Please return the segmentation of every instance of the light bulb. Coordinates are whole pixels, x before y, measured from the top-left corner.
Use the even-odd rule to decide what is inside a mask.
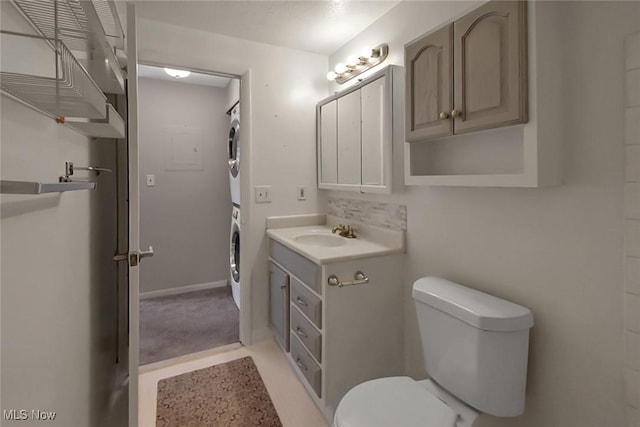
[[[352,55],[348,57],[346,62],[348,67],[351,66],[355,67],[356,66],[360,63],[359,59],[356,56]]]
[[[337,63],[335,67],[335,71],[337,74],[341,74],[347,71],[347,66],[341,63]]]
[[[334,71],[329,71],[326,76],[328,80],[332,81],[336,79],[337,75]]]
[[[370,48],[364,48],[361,53],[360,56],[363,58],[368,59],[370,58],[372,53],[372,49]]]
[[[164,71],[169,75],[178,79],[187,77],[187,76],[191,74],[191,72],[190,71],[174,69],[166,68],[164,68]]]

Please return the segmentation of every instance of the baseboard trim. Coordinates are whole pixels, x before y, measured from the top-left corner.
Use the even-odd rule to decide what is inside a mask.
[[[160,369],[163,369],[167,367],[208,357],[218,354],[235,350],[244,347],[241,343],[237,342],[231,344],[225,345],[211,349],[180,356],[173,358],[150,363],[145,365],[140,365],[138,371],[139,374],[143,374]]]
[[[153,291],[144,292],[140,293],[140,299],[145,299],[163,296],[168,296],[197,291],[202,290],[222,287],[227,286],[228,282],[227,280],[222,280],[220,281],[203,283],[197,284]]]

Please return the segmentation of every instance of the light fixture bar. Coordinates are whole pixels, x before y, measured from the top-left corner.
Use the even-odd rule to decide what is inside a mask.
[[[335,72],[329,72],[327,76],[330,80],[334,80],[339,84],[343,84],[359,75],[383,62],[388,57],[389,48],[387,44],[385,43],[372,48],[368,56],[363,55],[357,58],[356,63],[349,63],[345,65],[341,64],[337,64]]]

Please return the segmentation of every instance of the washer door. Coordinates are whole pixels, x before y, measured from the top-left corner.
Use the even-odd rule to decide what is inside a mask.
[[[231,275],[234,281],[238,283],[240,280],[240,231],[238,225],[235,223],[233,223],[231,234],[230,243],[230,269]]]
[[[239,146],[240,138],[240,123],[236,118],[231,124],[228,140],[228,162],[230,170],[232,177],[237,177],[239,170],[240,164],[239,166],[240,157]]]

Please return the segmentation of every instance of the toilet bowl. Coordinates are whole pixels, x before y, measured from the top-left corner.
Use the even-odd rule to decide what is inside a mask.
[[[533,326],[533,316],[527,308],[437,277],[425,277],[414,282],[413,291],[426,370],[432,378],[418,382],[410,377],[391,377],[367,381],[349,390],[342,398],[334,414],[333,427],[470,427],[482,412],[501,417],[517,416],[524,411],[529,329]]]
[[[432,427],[470,427],[478,416],[479,412],[464,404],[441,388],[431,380],[417,381],[409,377],[389,377],[365,382],[355,387],[346,394],[341,401],[335,413],[333,427]]]

